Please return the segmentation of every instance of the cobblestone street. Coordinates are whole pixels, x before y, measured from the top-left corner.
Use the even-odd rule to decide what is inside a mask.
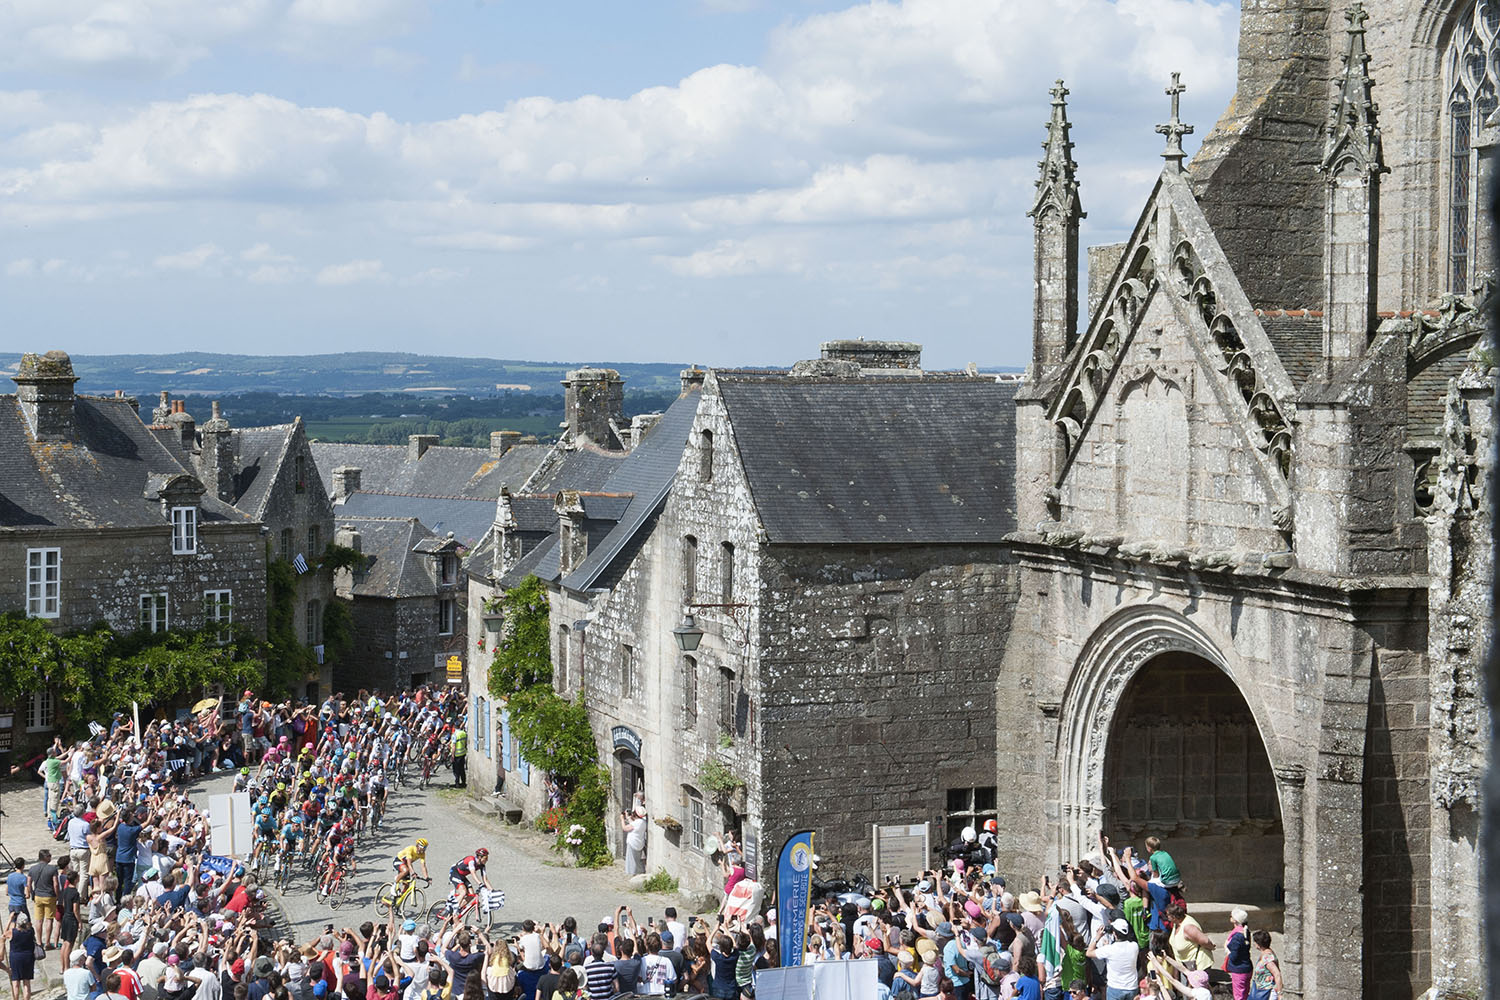
[[[389,815],[378,835],[365,837],[358,846],[356,881],[350,902],[335,910],[317,900],[310,876],[302,873],[280,900],[294,938],[305,941],[329,923],[352,926],[377,917],[373,902],[377,888],[391,877],[391,859],[397,850],[424,835],[429,841],[429,872],[435,881],[426,890],[428,907],[446,891],[448,866],[482,846],[490,848],[490,883],[505,892],[507,903],[496,920],[504,929],[526,918],[556,922],[571,914],[588,930],[622,903],[630,905],[639,919],[656,915],[673,902],[669,896],[631,891],[621,866],[595,871],[565,867],[551,848],[551,838],[527,827],[507,827],[475,812],[458,790],[435,785],[427,789],[395,788]],[[40,785],[11,782],[4,784],[0,805],[4,812],[3,846],[31,862],[42,847],[56,848],[42,823]],[[206,810],[209,795],[230,790],[231,778],[220,776],[196,782],[189,790],[194,802]],[[686,913],[684,901],[675,901],[681,912]]]

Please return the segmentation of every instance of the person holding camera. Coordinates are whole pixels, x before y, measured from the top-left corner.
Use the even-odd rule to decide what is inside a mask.
[[[1086,953],[1088,957],[1103,959],[1105,966],[1106,1000],[1135,1000],[1139,992],[1137,969],[1140,950],[1131,927],[1124,918],[1118,918],[1097,928]]]

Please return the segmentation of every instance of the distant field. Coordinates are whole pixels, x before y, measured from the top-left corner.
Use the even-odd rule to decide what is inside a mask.
[[[402,443],[406,433],[412,433],[411,421],[380,418],[339,418],[326,420],[310,420],[305,423],[307,435],[317,440],[333,442],[376,443]],[[506,416],[484,421],[485,429],[478,435],[469,435],[463,443],[475,446],[488,446],[488,432],[498,430],[516,430],[528,435],[535,435],[544,441],[555,439],[558,433],[558,417]],[[387,435],[377,435],[381,440],[372,439],[371,430],[381,425],[394,425]]]

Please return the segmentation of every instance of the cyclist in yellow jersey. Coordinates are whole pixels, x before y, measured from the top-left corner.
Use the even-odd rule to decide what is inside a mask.
[[[422,878],[430,882],[426,858],[428,842],[425,838],[418,838],[414,843],[400,850],[393,860],[393,866],[396,872],[395,885],[395,894],[399,896],[414,874],[413,864],[420,864]]]

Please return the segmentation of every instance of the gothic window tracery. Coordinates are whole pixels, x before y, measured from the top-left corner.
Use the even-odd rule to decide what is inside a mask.
[[[1475,250],[1473,246],[1474,222],[1480,210],[1475,145],[1480,131],[1497,106],[1497,84],[1500,80],[1500,1],[1480,0],[1459,16],[1444,58],[1446,117],[1444,143],[1447,154],[1449,212],[1448,227],[1449,291],[1461,294],[1468,292],[1474,283]]]

